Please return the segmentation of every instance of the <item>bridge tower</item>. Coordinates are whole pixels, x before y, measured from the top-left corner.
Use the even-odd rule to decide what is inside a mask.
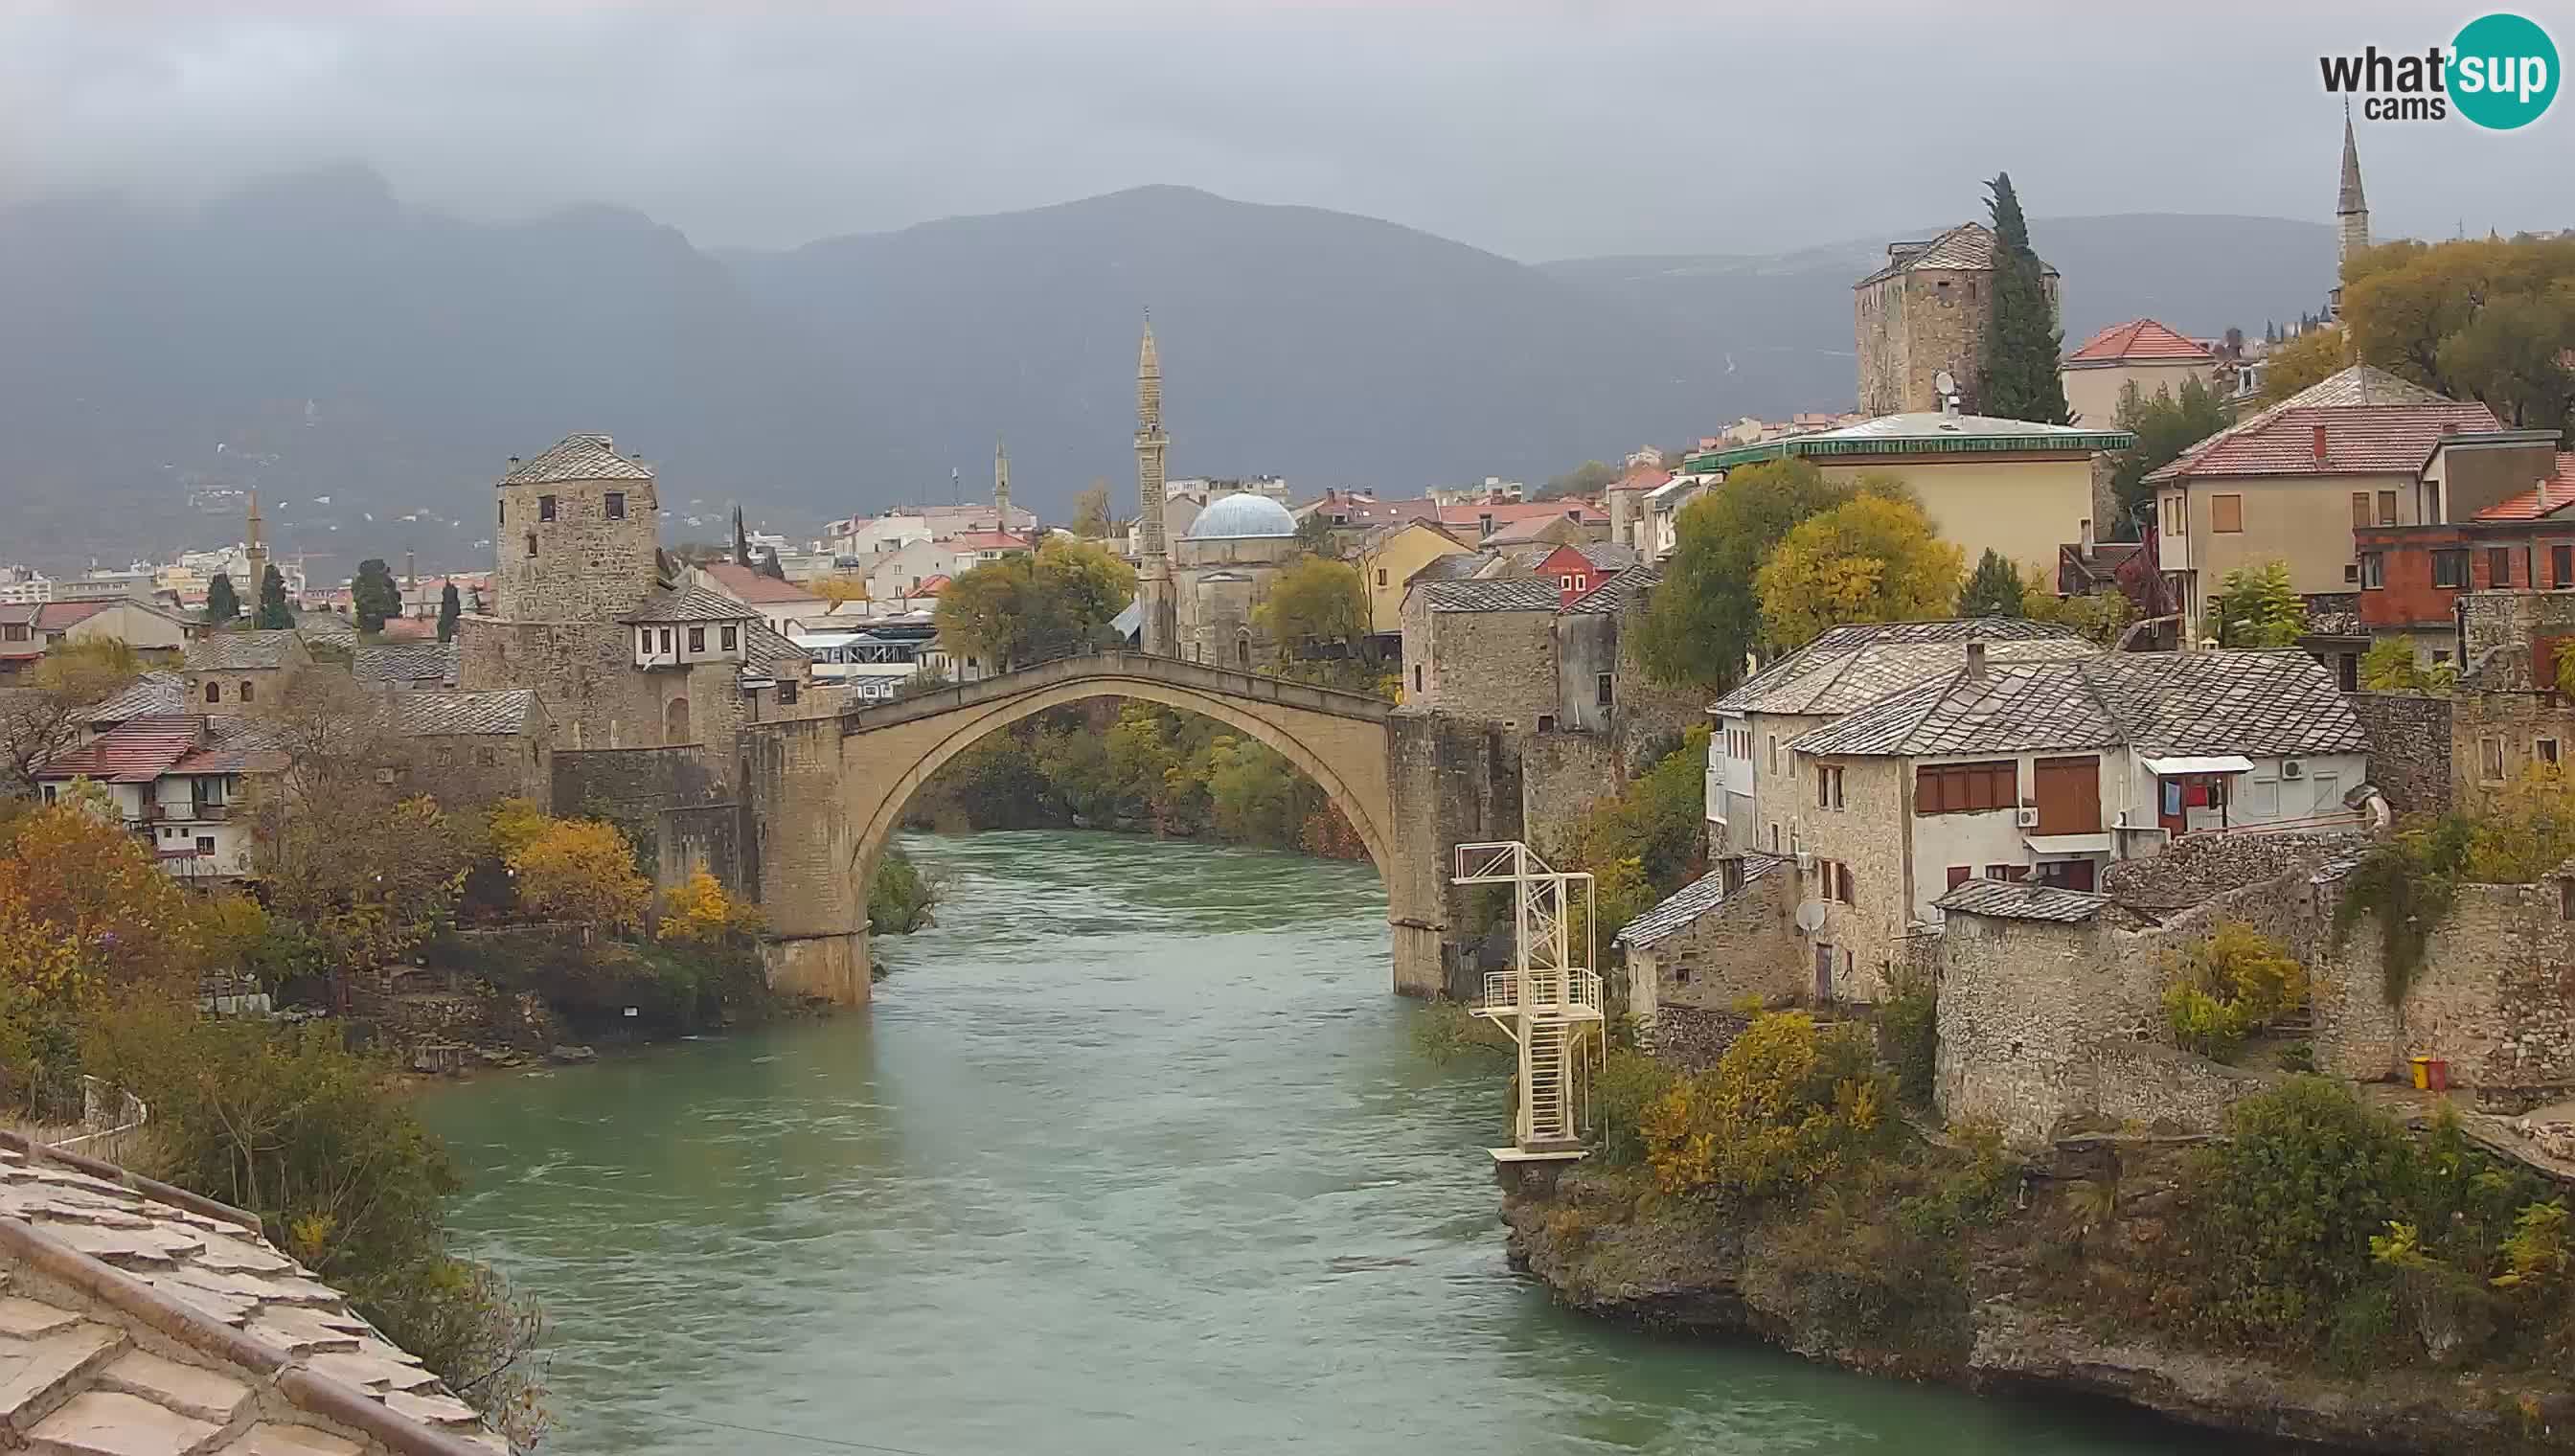
[[[1497,1163],[1579,1159],[1585,1153],[1580,1134],[1589,1119],[1590,1082],[1606,1055],[1600,977],[1590,968],[1596,961],[1596,902],[1590,873],[1555,871],[1521,841],[1457,844],[1454,884],[1507,884],[1513,887],[1514,951],[1511,968],[1488,972],[1473,1011],[1501,1026],[1516,1042],[1517,1090],[1513,1147],[1489,1149]],[[1578,908],[1583,924],[1582,956],[1574,957],[1570,921]]]
[[[1169,440],[1162,426],[1162,380],[1157,346],[1148,311],[1144,324],[1138,374],[1138,428],[1134,442],[1138,458],[1140,556],[1138,598],[1141,609],[1139,646],[1146,654],[1178,657],[1176,601],[1164,525],[1166,489],[1166,456]]]

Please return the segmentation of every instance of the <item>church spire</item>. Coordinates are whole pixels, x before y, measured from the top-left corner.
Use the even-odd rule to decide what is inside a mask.
[[[2370,246],[2368,211],[2357,154],[2356,141],[2347,100],[2337,207],[2338,232],[2337,267],[2347,263],[2354,253]]]

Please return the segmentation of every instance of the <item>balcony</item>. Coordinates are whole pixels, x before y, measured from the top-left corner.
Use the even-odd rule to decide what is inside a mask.
[[[1484,973],[1482,994],[1472,1009],[1481,1016],[1512,1017],[1525,1005],[1529,1010],[1572,1020],[1601,1020],[1601,979],[1596,973],[1583,970],[1554,971],[1505,969]]]

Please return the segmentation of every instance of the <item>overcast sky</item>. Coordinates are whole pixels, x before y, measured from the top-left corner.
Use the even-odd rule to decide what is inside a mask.
[[[1527,260],[1606,253],[1769,251],[1977,216],[1980,179],[2008,168],[2033,215],[2175,210],[2331,218],[2341,115],[2318,84],[2319,49],[2421,51],[2482,10],[2409,0],[2170,0],[2113,7],[2068,0],[1956,0],[1537,4],[1517,0],[1085,3],[798,4],[780,0],[685,5],[513,3],[236,5],[99,0],[0,0],[0,198],[103,185],[192,198],[259,174],[348,159],[377,167],[408,202],[493,219],[594,200],[633,206],[709,245],[779,246],[958,214],[1013,210],[1159,181],[1381,217]],[[2380,235],[2575,226],[2575,100],[2523,133],[2489,134],[2462,122],[2362,124],[2360,146]],[[2521,5],[2575,61],[2575,5]]]

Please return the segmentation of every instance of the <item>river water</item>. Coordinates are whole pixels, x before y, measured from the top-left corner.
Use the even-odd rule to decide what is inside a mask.
[[[916,858],[953,879],[938,929],[876,943],[893,970],[869,1013],[653,1049],[590,1066],[479,1081],[429,1094],[424,1109],[472,1172],[454,1226],[550,1309],[555,1453],[895,1451],[930,1456],[1116,1453],[1876,1453],[2134,1456],[2208,1443],[2140,1420],[2032,1407],[1842,1373],[1764,1350],[1657,1341],[1565,1313],[1506,1267],[1486,1146],[1508,1123],[1498,1062],[1431,1065],[1409,1041],[1418,1008],[1389,994],[1383,893],[1367,867],[1104,833],[1027,832],[910,840]]]

